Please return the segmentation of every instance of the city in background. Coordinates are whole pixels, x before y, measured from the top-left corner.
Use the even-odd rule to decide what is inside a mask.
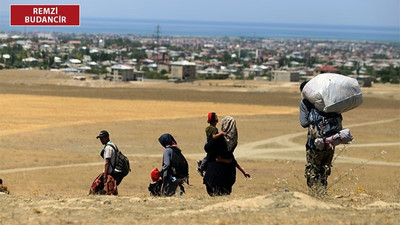
[[[399,83],[400,73],[400,42],[386,42],[331,40],[289,39],[280,39],[249,37],[188,37],[162,36],[160,32],[160,26],[156,24],[154,35],[98,34],[86,34],[43,32],[6,32],[0,34],[0,69],[37,69],[57,71],[71,73],[71,79],[104,79],[112,81],[141,81],[149,79],[160,79],[177,82],[184,81],[192,81],[196,79],[252,79],[262,81],[281,81],[296,82],[310,79],[317,74],[329,72],[347,75],[357,78],[365,86],[370,86],[371,82],[394,83]]]
[[[245,2],[232,0],[205,0],[200,3],[192,2],[183,5],[181,0],[174,0],[151,3],[140,1],[121,1],[115,4],[100,0],[63,0],[57,4],[80,4],[80,26],[10,26],[10,5],[17,3],[11,0],[0,1],[0,69],[39,69],[71,73],[71,79],[102,79],[112,81],[128,82],[133,81],[160,80],[180,82],[198,79],[249,79],[269,82],[306,80],[320,73],[333,72],[355,77],[366,87],[376,82],[389,83],[400,83],[400,19],[399,14],[400,4],[398,0],[389,0],[382,2],[371,0],[338,0],[334,2],[317,0],[301,1],[274,1],[270,0]],[[54,1],[46,0],[39,2],[32,0],[25,0],[17,4],[54,4]]]

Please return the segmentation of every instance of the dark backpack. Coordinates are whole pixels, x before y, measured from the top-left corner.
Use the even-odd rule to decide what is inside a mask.
[[[127,157],[120,151],[118,149],[116,145],[114,148],[114,145],[108,144],[110,146],[115,150],[115,165],[111,165],[113,169],[113,171],[111,175],[116,179],[117,185],[119,185],[123,178],[128,175],[129,172],[131,171],[129,161]]]
[[[171,171],[174,176],[178,178],[183,178],[188,177],[189,173],[187,160],[186,159],[179,148],[175,147],[171,147],[171,148],[173,151],[173,153],[171,161]]]
[[[316,110],[318,109],[312,108],[310,112],[309,118],[313,129],[314,129],[315,133],[315,138],[324,138],[335,134],[342,130],[342,118],[341,114],[333,113],[326,113]]]

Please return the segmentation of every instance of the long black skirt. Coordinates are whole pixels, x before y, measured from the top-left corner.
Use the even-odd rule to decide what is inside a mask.
[[[236,180],[236,161],[234,160],[229,164],[221,162],[212,161],[208,161],[207,164],[206,173],[204,177],[203,182],[206,186],[207,191],[210,196],[229,195],[232,191],[232,187]]]

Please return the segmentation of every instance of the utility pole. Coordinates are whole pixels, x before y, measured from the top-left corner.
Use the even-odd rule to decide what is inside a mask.
[[[159,46],[160,34],[160,26],[161,25],[157,24],[156,29],[156,42],[157,46]]]

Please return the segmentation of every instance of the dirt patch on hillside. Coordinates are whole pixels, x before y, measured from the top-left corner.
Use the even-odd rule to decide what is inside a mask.
[[[400,204],[396,203],[389,204],[378,201],[355,207],[341,205],[337,200],[321,200],[299,192],[289,192],[287,193],[278,193],[250,198],[237,198],[225,197],[200,199],[196,198],[175,197],[171,198],[146,198],[124,197],[100,197],[96,196],[77,198],[64,198],[34,197],[27,199],[11,196],[0,196],[0,222],[7,224],[59,224],[89,224],[108,223],[131,224],[189,224],[296,224],[307,224],[319,222],[342,224],[373,224],[377,223],[382,224],[395,224],[399,222],[399,214]],[[372,216],[356,216],[360,213]]]

